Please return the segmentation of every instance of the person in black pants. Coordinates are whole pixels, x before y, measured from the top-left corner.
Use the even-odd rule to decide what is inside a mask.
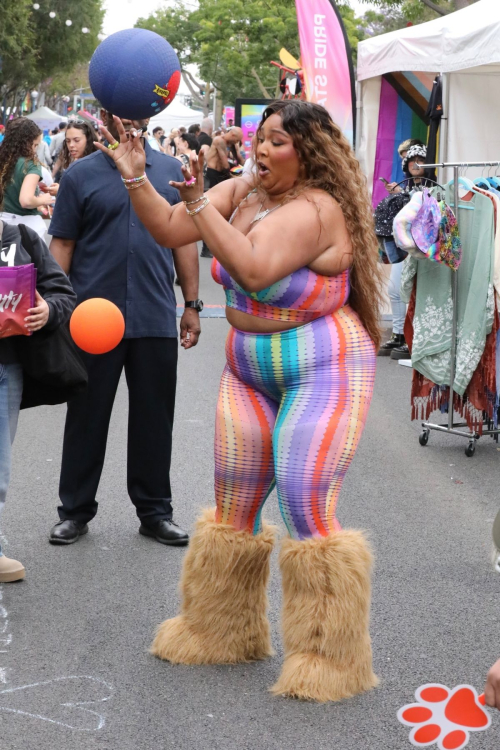
[[[189,537],[172,519],[172,497],[170,483],[170,467],[175,400],[177,353],[176,301],[174,291],[174,264],[186,302],[181,324],[181,345],[187,349],[196,345],[200,331],[199,314],[202,304],[198,297],[198,260],[196,243],[172,250],[158,245],[136,216],[115,165],[104,154],[98,152],[72,164],[63,176],[49,232],[53,237],[50,249],[59,264],[70,276],[79,303],[91,297],[103,297],[115,303],[124,314],[126,327],[124,339],[115,349],[104,355],[83,354],[89,376],[88,390],[68,404],[59,491],[61,503],[58,509],[60,520],[51,530],[50,541],[55,544],[71,544],[88,531],[88,523],[97,513],[96,495],[104,462],[110,417],[121,373],[124,369],[129,393],[127,476],[128,492],[141,522],[139,532],[164,544],[186,545]],[[153,151],[145,139],[147,178],[172,206],[180,201],[178,193],[168,181],[182,179],[180,164],[175,158]],[[147,121],[122,120],[126,129],[147,125]],[[111,114],[103,111],[102,116],[111,132],[116,130]]]

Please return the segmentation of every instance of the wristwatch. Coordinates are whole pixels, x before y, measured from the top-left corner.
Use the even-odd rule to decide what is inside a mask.
[[[186,301],[184,305],[186,309],[187,308],[192,308],[196,310],[199,314],[203,309],[204,305],[202,300],[200,299],[190,301]]]

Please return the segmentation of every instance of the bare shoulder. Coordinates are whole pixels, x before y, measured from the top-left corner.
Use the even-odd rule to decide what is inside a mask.
[[[309,189],[299,197],[311,204],[325,216],[337,217],[342,214],[342,210],[335,198],[325,191],[320,189]]]
[[[231,179],[234,184],[234,191],[233,195],[235,207],[255,189],[255,180],[253,175],[244,175]]]
[[[229,219],[234,210],[253,188],[253,180],[243,177],[234,178],[223,181],[208,191],[211,200],[219,211],[225,218]]]

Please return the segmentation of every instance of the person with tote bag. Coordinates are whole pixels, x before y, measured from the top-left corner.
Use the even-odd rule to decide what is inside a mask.
[[[10,478],[12,445],[15,436],[20,408],[46,403],[62,403],[86,386],[86,374],[67,330],[67,324],[76,303],[76,296],[67,277],[50,253],[46,245],[36,231],[23,225],[4,224],[0,219],[0,513],[5,503]],[[0,583],[21,580],[26,576],[23,564],[5,556],[0,545]]]

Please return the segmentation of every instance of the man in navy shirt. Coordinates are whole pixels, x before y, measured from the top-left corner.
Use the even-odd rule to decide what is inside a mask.
[[[104,461],[110,417],[121,373],[124,368],[129,392],[127,476],[128,491],[141,523],[139,532],[164,544],[186,545],[189,537],[172,519],[170,468],[178,351],[174,283],[175,271],[179,279],[186,306],[181,322],[181,345],[187,349],[196,345],[200,331],[198,289],[199,270],[196,243],[175,249],[160,247],[137,218],[114,162],[100,151],[70,165],[62,178],[50,230],[52,237],[51,252],[70,278],[79,303],[89,298],[102,297],[114,302],[124,314],[126,326],[124,339],[113,351],[99,356],[83,354],[89,375],[88,390],[68,404],[59,491],[61,503],[58,509],[60,520],[51,530],[50,541],[56,544],[71,544],[88,531],[87,524],[97,513],[96,495]],[[168,182],[184,179],[177,159],[153,151],[145,139],[146,172],[151,183],[172,205],[181,201],[178,193]],[[102,116],[109,131],[117,137],[112,114],[103,111]],[[148,121],[121,120],[126,129],[145,127]]]

